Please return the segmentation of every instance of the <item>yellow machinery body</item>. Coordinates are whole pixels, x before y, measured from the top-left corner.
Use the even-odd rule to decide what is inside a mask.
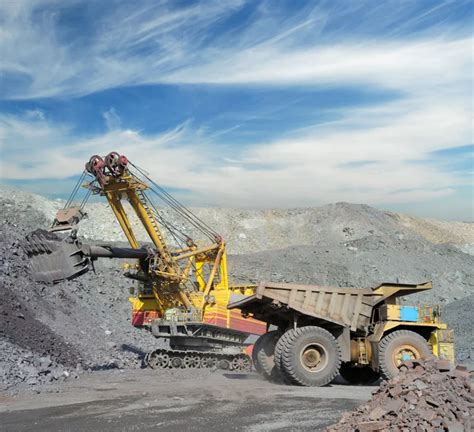
[[[298,326],[313,325],[329,328],[337,340],[341,348],[342,361],[360,365],[371,365],[374,369],[378,369],[377,354],[381,340],[391,333],[400,330],[408,330],[421,335],[430,346],[433,353],[436,357],[453,363],[455,361],[453,332],[441,319],[440,307],[411,306],[398,303],[404,296],[432,289],[432,283],[410,284],[384,283],[374,288],[347,288],[267,282],[261,282],[252,296],[229,304],[230,309],[238,308],[244,313],[282,329]]]
[[[267,325],[249,317],[244,318],[239,311],[226,308],[230,301],[254,294],[255,286],[230,286],[228,277],[226,245],[222,237],[196,215],[150,179],[146,173],[122,155],[112,152],[104,158],[96,155],[92,156],[64,208],[60,210],[49,231],[37,230],[28,235],[24,245],[37,280],[53,283],[78,277],[90,270],[92,261],[99,258],[117,258],[134,260],[125,264],[125,276],[136,282],[131,290],[132,325],[150,330],[155,337],[168,339],[170,348],[157,348],[146,355],[145,363],[155,368],[199,367],[246,370],[250,367],[250,358],[242,351],[252,342],[250,336],[265,333]],[[82,208],[91,194],[105,197],[131,247],[118,247],[111,245],[84,245],[77,236],[75,226],[85,215]],[[139,242],[131,218],[133,213],[148,236],[149,241]],[[81,185],[88,190],[80,207],[71,207],[72,202]],[[155,199],[161,199],[177,219],[166,220],[164,212],[156,207]],[[203,238],[207,238],[206,243],[196,242],[188,235],[191,227]]]
[[[200,322],[215,326],[256,334],[265,333],[266,324],[252,319],[244,319],[239,311],[228,310],[227,306],[232,296],[244,296],[253,294],[255,286],[229,286],[226,248],[223,239],[216,235],[213,243],[205,246],[199,246],[189,238],[185,247],[180,249],[171,249],[163,237],[158,220],[159,215],[152,207],[146,193],[149,185],[132,174],[124,167],[119,175],[98,177],[99,182],[95,181],[84,185],[94,193],[105,196],[131,247],[136,248],[142,247],[138,241],[122,201],[127,200],[149,237],[156,252],[147,262],[127,263],[125,267],[128,275],[139,281],[130,300],[132,307],[132,325],[137,326],[150,326],[158,319],[175,323]]]

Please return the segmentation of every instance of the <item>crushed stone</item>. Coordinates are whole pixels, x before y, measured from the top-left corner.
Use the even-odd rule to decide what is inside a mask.
[[[412,297],[417,302],[439,302],[445,306],[445,319],[455,331],[458,360],[468,364],[474,362],[472,331],[469,324],[474,304],[474,256],[461,251],[456,244],[430,241],[402,223],[396,215],[363,205],[339,203],[314,209],[264,210],[199,209],[201,217],[223,235],[232,254],[229,258],[231,281],[235,283],[257,282],[263,280],[309,283],[325,285],[367,287],[386,281],[415,282],[433,280],[435,288],[423,297]],[[147,351],[166,345],[146,331],[134,328],[131,324],[128,294],[133,282],[123,277],[120,260],[103,259],[96,262],[94,271],[74,280],[52,285],[32,281],[27,258],[18,244],[30,230],[48,227],[55,213],[64,203],[21,191],[0,187],[0,378],[8,390],[20,385],[37,390],[44,383],[70,379],[87,371],[141,367],[142,358]],[[124,239],[107,206],[101,203],[90,203],[88,216],[78,233],[85,242],[93,243],[103,239],[108,243]],[[38,358],[51,359],[47,372],[39,372]],[[461,242],[469,243],[469,236],[462,234]]]
[[[384,381],[374,393],[370,401],[360,407],[353,412],[344,414],[338,423],[327,428],[327,432],[410,431],[431,431],[450,432],[471,430],[474,413],[474,382],[472,373],[464,366],[457,366],[452,370],[445,362],[432,359],[406,361],[400,367],[400,374],[388,381]]]

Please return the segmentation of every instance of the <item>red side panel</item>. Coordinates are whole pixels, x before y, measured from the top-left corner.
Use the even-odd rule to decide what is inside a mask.
[[[132,325],[136,327],[146,326],[147,325],[151,325],[151,322],[159,317],[159,315],[157,311],[132,311]]]
[[[143,326],[144,318],[144,314],[146,314],[142,311],[132,311],[132,325],[136,327],[138,327]]]
[[[249,318],[243,318],[239,310],[231,310],[229,324],[229,328],[249,333],[258,335],[262,334],[266,332],[266,323]],[[204,320],[206,323],[215,325],[220,327],[227,328],[227,313],[206,314]]]

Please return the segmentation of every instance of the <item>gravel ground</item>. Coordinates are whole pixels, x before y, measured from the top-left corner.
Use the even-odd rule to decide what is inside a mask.
[[[445,319],[454,330],[456,338],[456,352],[457,360],[461,363],[469,365],[472,370],[474,370],[474,339],[473,322],[474,298],[474,293],[464,298],[451,302],[445,308]]]
[[[234,256],[232,260],[231,271],[235,279],[256,281],[267,280],[286,282],[311,283],[320,285],[350,287],[374,287],[383,282],[418,283],[432,281],[435,288],[425,293],[406,297],[406,302],[425,303],[435,302],[444,305],[467,297],[473,292],[474,282],[474,257],[461,252],[451,245],[433,244],[421,239],[401,239],[373,235],[360,239],[341,242],[320,241],[316,246],[302,246],[238,256]]]
[[[209,372],[196,377],[196,371],[184,370],[175,375],[172,371],[133,370],[119,371],[110,370],[83,375],[78,379],[61,386],[47,386],[42,394],[32,395],[24,394],[14,397],[0,397],[0,422],[2,429],[12,432],[28,432],[34,430],[57,432],[94,431],[110,432],[127,431],[214,431],[218,430],[262,432],[267,431],[322,431],[328,425],[335,422],[344,411],[353,409],[368,399],[374,387],[338,385],[321,388],[305,388],[294,386],[278,385],[262,379],[255,373],[244,373]]]
[[[474,301],[473,256],[460,250],[458,246],[470,245],[473,224],[454,223],[449,235],[451,224],[409,219],[362,205],[339,203],[315,209],[252,211],[221,209],[201,209],[201,216],[218,231],[224,234],[231,252],[230,265],[232,280],[236,283],[265,280],[313,283],[327,285],[367,287],[386,281],[415,282],[433,280],[435,287],[431,293],[412,298],[414,302],[436,301],[446,306],[446,320],[456,330],[458,358],[466,364],[474,360],[472,330],[469,324]],[[73,379],[83,371],[139,367],[144,352],[163,344],[147,332],[134,329],[130,323],[130,307],[127,299],[131,281],[121,275],[120,262],[106,259],[97,261],[96,273],[90,272],[78,279],[51,286],[31,281],[26,258],[18,244],[29,230],[46,227],[61,203],[28,193],[0,187],[0,373],[3,389],[13,392],[26,388],[39,389],[42,383]],[[90,239],[122,240],[116,225],[104,216],[110,211],[105,205],[96,203],[89,208],[90,217],[79,234]],[[449,239],[458,243],[445,243],[428,239],[420,231],[434,226],[439,227],[428,231],[439,240]]]

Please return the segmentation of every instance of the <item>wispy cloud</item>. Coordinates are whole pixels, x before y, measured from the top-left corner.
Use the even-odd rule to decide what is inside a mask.
[[[49,97],[61,100],[115,88],[148,84],[200,86],[205,94],[206,85],[252,89],[283,88],[303,92],[307,89],[365,88],[389,93],[394,96],[364,107],[348,104],[335,106],[330,122],[307,121],[300,129],[288,127],[277,140],[269,134],[240,147],[232,137],[278,111],[294,113],[299,103],[263,106],[262,112],[237,112],[230,100],[220,113],[236,120],[220,129],[196,123],[190,109],[187,121],[167,125],[166,132],[149,134],[129,127],[130,121],[113,102],[97,109],[106,133],[77,135],[74,123],[50,120],[47,113],[34,107],[17,113],[0,113],[0,136],[2,152],[2,179],[62,178],[80,172],[89,155],[118,150],[152,173],[159,182],[176,188],[191,189],[198,203],[232,206],[305,206],[337,200],[357,201],[380,205],[445,199],[462,187],[470,187],[471,177],[431,162],[431,153],[472,143],[472,33],[469,20],[456,18],[470,2],[441,1],[431,5],[421,2],[309,2],[299,8],[266,0],[258,3],[241,0],[194,2],[179,7],[172,2],[94,2],[47,0],[25,1],[2,4],[0,39],[2,89],[3,100],[19,100]],[[71,31],[71,15],[77,21]]]
[[[271,2],[261,2],[249,15],[243,25],[222,30],[218,27],[235,13],[250,7],[244,0],[210,1],[179,8],[168,2],[116,3],[115,7],[105,7],[103,3],[63,2],[55,0],[6,2],[0,11],[3,29],[0,38],[0,51],[3,59],[1,69],[8,86],[3,87],[4,97],[15,98],[80,95],[114,87],[150,83],[237,83],[334,84],[342,81],[363,84],[377,84],[393,87],[415,87],[418,83],[427,81],[438,85],[464,73],[469,66],[470,32],[461,26],[453,33],[452,28],[443,24],[443,17],[452,5],[452,1],[445,1],[414,15],[410,15],[419,2],[408,2],[402,7],[389,3],[376,7],[370,2],[359,2],[350,5],[333,2],[316,4],[309,2],[306,7],[280,10]],[[67,17],[73,14],[83,21],[72,39]],[[434,29],[420,24],[430,18],[438,21]],[[351,20],[350,32],[337,23]],[[375,41],[370,32],[383,34],[383,38]]]
[[[110,130],[116,130],[121,128],[122,124],[121,118],[120,117],[117,113],[114,107],[111,107],[111,108],[107,110],[102,113],[104,119],[107,127]]]
[[[69,134],[67,127],[49,124],[45,121],[38,121],[33,128],[44,132],[35,136],[35,146],[30,148],[29,160],[36,160],[34,166],[24,170],[22,157],[15,152],[7,152],[2,176],[8,178],[60,178],[79,173],[85,162],[93,153],[105,154],[112,150],[118,150],[151,173],[158,182],[174,187],[194,191],[196,202],[203,199],[206,204],[232,206],[304,206],[337,200],[344,200],[379,204],[423,201],[452,194],[455,186],[470,184],[469,179],[451,172],[446,172],[426,163],[427,156],[434,150],[444,148],[468,139],[465,114],[447,107],[443,110],[435,109],[418,112],[415,107],[404,106],[405,115],[400,115],[401,106],[396,105],[378,113],[359,109],[331,128],[318,128],[280,140],[251,145],[240,151],[231,145],[226,146],[209,135],[197,134],[191,123],[187,123],[165,133],[153,136],[145,136],[136,131],[118,128],[96,137],[80,140]],[[31,141],[31,123],[27,120],[12,119],[1,116],[0,129],[6,143],[13,142],[26,148]],[[361,116],[368,118],[365,125],[354,128],[353,124]],[[374,161],[370,164],[358,164],[366,159],[368,154]],[[53,148],[50,143],[63,142],[64,146]]]
[[[212,1],[181,8],[174,7],[172,3],[146,1],[139,4],[121,2],[107,3],[80,2],[76,0],[66,3],[56,0],[9,2],[2,5],[0,16],[3,28],[0,35],[1,69],[3,79],[8,85],[1,88],[4,97],[18,99],[41,97],[81,95],[113,87],[159,81],[161,75],[194,58],[193,50],[206,35],[209,26],[231,14],[243,3],[239,0],[233,0],[224,2]],[[81,20],[71,40],[67,19],[72,15]]]
[[[208,64],[180,70],[164,77],[165,81],[189,83],[250,84],[272,85],[276,84],[297,85],[315,85],[342,84],[375,85],[391,89],[416,91],[455,82],[465,82],[472,67],[472,57],[468,55],[472,45],[472,39],[468,37],[455,40],[432,39],[428,40],[417,40],[385,41],[377,43],[362,41],[358,43],[349,42],[311,49],[296,49],[282,45],[278,42],[270,44],[266,43],[212,61]]]

